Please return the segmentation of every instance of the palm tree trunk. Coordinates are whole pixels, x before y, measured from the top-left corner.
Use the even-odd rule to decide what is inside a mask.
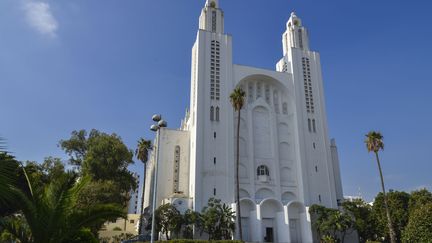
[[[238,111],[237,130],[237,141],[236,148],[237,146],[236,163],[236,180],[237,188],[236,193],[237,201],[236,206],[236,211],[238,226],[240,240],[243,241],[242,229],[241,218],[241,211],[239,189],[240,191],[239,178],[239,138],[240,130],[239,132],[240,126],[240,108]]]
[[[139,235],[142,234],[143,225],[144,209],[143,207],[144,203],[145,184],[145,179],[146,167],[146,163],[143,163],[144,168],[143,169],[143,183],[142,192],[141,205],[141,209],[140,220],[138,233]]]
[[[392,243],[396,243],[396,237],[395,232],[393,228],[392,222],[389,210],[387,197],[384,184],[384,180],[380,163],[378,152],[375,152],[377,162],[380,175],[382,189],[384,198],[384,202],[386,213],[387,219],[387,223],[389,230],[390,238],[390,242]]]

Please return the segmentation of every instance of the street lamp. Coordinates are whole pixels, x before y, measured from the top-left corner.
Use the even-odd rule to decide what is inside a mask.
[[[152,120],[157,123],[152,125],[151,124],[150,130],[156,132],[157,132],[156,137],[157,142],[156,151],[155,168],[154,172],[153,193],[152,214],[152,220],[151,239],[151,243],[154,243],[155,227],[155,216],[157,189],[158,167],[159,156],[160,134],[160,128],[166,127],[167,126],[167,122],[166,121],[162,119],[161,115],[157,114],[152,116]]]

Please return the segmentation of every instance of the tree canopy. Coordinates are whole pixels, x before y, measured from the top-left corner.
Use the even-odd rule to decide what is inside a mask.
[[[209,237],[209,240],[227,239],[231,239],[232,236],[235,230],[235,215],[231,208],[227,205],[225,203],[221,203],[221,199],[209,198],[207,206],[203,208],[201,215],[202,226],[201,230],[207,233]]]
[[[60,146],[70,157],[70,163],[78,167],[80,174],[91,177],[92,181],[87,188],[83,190],[83,201],[87,203],[91,202],[98,203],[116,203],[125,206],[128,200],[128,194],[131,190],[135,190],[137,186],[136,181],[131,172],[126,168],[133,163],[133,151],[127,148],[119,136],[115,134],[107,134],[94,129],[87,134],[86,130],[73,131],[69,139],[60,141]]]
[[[376,224],[372,215],[372,206],[368,204],[362,199],[355,199],[351,201],[345,201],[341,204],[344,211],[352,216],[354,220],[354,227],[357,231],[359,238],[359,242],[365,242],[368,240],[376,240],[375,235]]]
[[[82,230],[87,230],[96,223],[115,219],[119,217],[125,217],[124,211],[116,205],[108,204],[100,204],[86,207],[85,209],[81,209],[76,206],[80,192],[90,180],[86,177],[78,179],[75,173],[67,173],[43,187],[32,187],[31,178],[29,184],[31,194],[27,195],[18,189],[14,189],[15,201],[19,206],[22,216],[2,218],[0,221],[0,226],[5,229],[12,235],[21,242],[45,243],[64,242],[73,242],[73,239],[83,234]]]
[[[397,239],[400,239],[403,228],[407,225],[409,216],[409,206],[410,194],[405,192],[397,191],[390,190],[387,194],[388,206],[389,210],[392,220],[393,228],[395,232]],[[372,208],[372,212],[375,218],[377,225],[377,231],[378,235],[387,239],[389,238],[389,230],[387,226],[387,220],[384,202],[384,195],[380,192],[376,197]]]
[[[409,218],[409,222],[403,231],[402,238],[403,242],[432,242],[432,203],[430,202],[424,205],[420,205],[414,209]]]
[[[348,214],[337,209],[329,208],[320,205],[314,204],[309,209],[309,213],[313,214],[314,220],[313,224],[318,234],[319,238],[323,240],[327,240],[331,239],[335,240],[340,238],[343,243],[346,233],[351,230],[354,225],[354,221],[352,217]]]
[[[178,236],[181,230],[182,225],[183,221],[183,218],[179,211],[171,204],[165,204],[163,205],[162,205],[157,209],[155,213],[156,217],[155,219],[156,223],[156,230],[166,235],[166,239],[169,239],[169,232],[173,233],[174,235]]]

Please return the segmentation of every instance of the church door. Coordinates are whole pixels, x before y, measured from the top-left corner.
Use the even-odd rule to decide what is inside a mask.
[[[275,241],[273,239],[273,228],[271,227],[266,227],[266,231],[265,242],[271,242]]]
[[[292,243],[296,243],[300,242],[299,239],[301,232],[300,233],[299,220],[297,219],[290,219],[290,223],[289,221],[290,227],[290,235],[291,241]]]

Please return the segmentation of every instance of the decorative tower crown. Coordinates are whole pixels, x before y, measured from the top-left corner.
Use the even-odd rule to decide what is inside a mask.
[[[217,33],[223,33],[224,31],[224,26],[223,13],[221,9],[219,8],[219,4],[218,0],[206,0],[205,6],[202,10],[199,21],[199,29]]]

